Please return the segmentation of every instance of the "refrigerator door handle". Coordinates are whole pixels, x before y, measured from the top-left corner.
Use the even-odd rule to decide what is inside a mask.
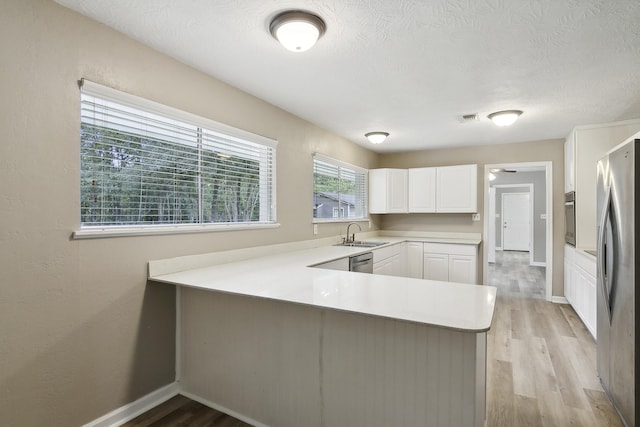
[[[602,217],[601,224],[599,224],[598,243],[598,255],[597,260],[599,265],[598,272],[599,277],[598,282],[603,295],[610,324],[611,323],[612,317],[612,308],[610,302],[610,296],[607,287],[607,280],[612,280],[611,274],[613,270],[611,272],[607,272],[607,268],[612,266],[607,266],[607,245],[605,242],[605,238],[607,226],[607,222],[610,221],[611,209],[611,187],[609,186],[605,197],[604,210]],[[611,247],[611,241],[609,245]]]

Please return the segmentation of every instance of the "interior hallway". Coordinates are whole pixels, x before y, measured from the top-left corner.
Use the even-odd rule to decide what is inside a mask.
[[[623,426],[601,387],[596,372],[596,347],[595,342],[570,305],[550,303],[544,300],[545,290],[545,268],[529,266],[529,252],[497,251],[495,264],[490,264],[488,272],[489,284],[498,287],[496,306],[492,327],[488,334],[487,427],[518,426]]]

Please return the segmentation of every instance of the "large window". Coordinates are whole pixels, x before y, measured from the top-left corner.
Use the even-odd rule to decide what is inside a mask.
[[[156,227],[216,224],[271,224],[275,222],[274,195],[275,141],[233,128],[83,80],[81,96],[81,223],[83,228]]]
[[[315,153],[313,160],[313,216],[315,221],[346,220],[362,219],[367,217],[366,200],[367,170],[332,159]]]

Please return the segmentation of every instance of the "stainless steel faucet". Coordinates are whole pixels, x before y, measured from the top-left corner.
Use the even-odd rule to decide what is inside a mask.
[[[350,228],[353,225],[357,226],[360,232],[361,230],[362,232],[361,226],[355,222],[350,222],[347,227],[346,234],[347,235],[343,243],[354,243],[355,241],[355,234],[354,232],[350,240],[349,236]]]

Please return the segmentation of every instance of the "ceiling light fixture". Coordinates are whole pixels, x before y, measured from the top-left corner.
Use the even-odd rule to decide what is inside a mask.
[[[271,35],[275,38],[287,49],[294,52],[302,52],[310,49],[323,34],[326,30],[326,26],[323,20],[316,15],[304,11],[296,10],[282,12],[272,19],[269,28]]]
[[[514,123],[523,112],[519,110],[503,110],[505,111],[500,111],[489,114],[488,118],[492,120],[495,125],[503,127],[505,126],[509,126]]]
[[[365,134],[365,136],[371,143],[375,144],[379,144],[383,142],[389,135],[389,133],[385,132],[377,131],[375,132],[370,132]]]

